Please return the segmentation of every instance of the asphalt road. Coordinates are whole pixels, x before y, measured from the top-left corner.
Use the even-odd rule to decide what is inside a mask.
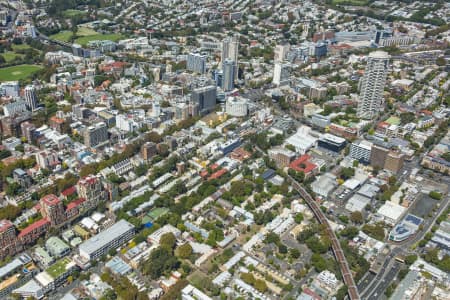
[[[384,292],[387,288],[393,282],[399,271],[401,267],[401,263],[395,261],[393,266],[387,274],[381,281],[380,283],[372,293],[372,294],[365,299],[370,300],[379,300],[379,299],[384,297]]]

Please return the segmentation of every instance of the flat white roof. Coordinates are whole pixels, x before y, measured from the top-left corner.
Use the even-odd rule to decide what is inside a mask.
[[[405,212],[406,208],[402,206],[386,200],[385,204],[382,205],[378,211],[379,214],[383,216],[396,221],[400,219]]]
[[[132,229],[134,229],[134,226],[125,220],[122,219],[107,229],[92,237],[79,246],[80,253],[90,254],[101,248],[127,232]]]

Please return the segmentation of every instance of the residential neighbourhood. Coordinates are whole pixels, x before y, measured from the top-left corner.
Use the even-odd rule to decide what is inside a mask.
[[[44,1],[2,0],[0,8],[0,299],[97,299],[101,300],[232,299],[303,300],[354,299],[450,299],[450,129],[450,5],[449,1],[321,0],[158,1],[148,0],[48,0]]]

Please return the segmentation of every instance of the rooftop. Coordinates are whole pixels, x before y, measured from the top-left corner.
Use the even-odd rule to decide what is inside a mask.
[[[122,219],[107,229],[92,237],[79,246],[79,251],[90,254],[94,252],[98,249],[111,242],[118,237],[124,234],[130,230],[134,228],[134,226],[125,220]]]
[[[70,259],[66,257],[58,261],[47,269],[46,270],[46,271],[51,277],[55,279],[57,278],[66,272],[68,268],[70,263],[72,262],[71,259]]]

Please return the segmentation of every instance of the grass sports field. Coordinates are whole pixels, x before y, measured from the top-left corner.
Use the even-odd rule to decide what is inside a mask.
[[[75,42],[83,46],[86,46],[89,41],[98,40],[110,40],[115,42],[123,38],[124,37],[120,34],[95,34],[97,35],[92,35],[81,37],[76,39]]]
[[[331,2],[335,5],[348,5],[359,6],[363,6],[367,5],[369,1],[367,0],[334,0]]]
[[[87,14],[87,12],[79,10],[72,9],[68,9],[63,12],[63,16],[67,18],[70,18],[78,16],[83,16]]]
[[[77,36],[84,36],[97,35],[98,33],[94,30],[87,27],[85,27],[79,26],[77,32]]]
[[[9,52],[1,53],[0,55],[5,59],[6,63],[9,63],[15,60],[16,57],[20,57],[19,58],[23,56],[23,55],[15,53],[16,52],[7,51]]]
[[[12,81],[24,79],[28,77],[34,73],[42,69],[42,66],[32,65],[17,65],[19,66],[15,66],[3,68],[0,69],[0,81]]]
[[[50,39],[56,40],[64,42],[69,42],[70,39],[72,35],[72,32],[70,31],[62,31],[58,33],[53,35],[49,36]]]

